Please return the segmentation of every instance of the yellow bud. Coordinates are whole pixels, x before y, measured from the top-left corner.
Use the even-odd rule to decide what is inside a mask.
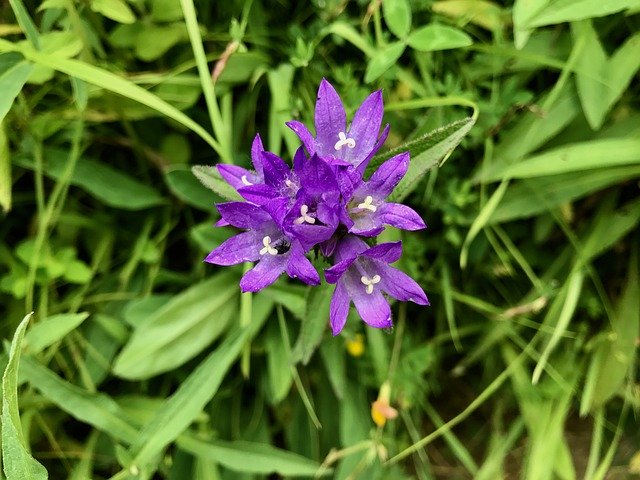
[[[362,334],[356,334],[354,338],[346,340],[346,348],[349,354],[354,357],[358,357],[362,355],[365,349],[364,344],[364,338]]]
[[[382,427],[385,425],[386,421],[397,417],[398,411],[390,406],[390,386],[388,382],[384,382],[380,389],[378,399],[372,403],[371,410],[371,416],[374,422],[377,426]]]

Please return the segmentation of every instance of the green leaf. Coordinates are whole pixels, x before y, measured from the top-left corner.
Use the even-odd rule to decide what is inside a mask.
[[[577,172],[590,169],[609,168],[640,163],[640,139],[632,138],[619,138],[588,141],[562,146],[525,159],[513,165],[497,165],[493,168],[489,168],[481,174],[480,180],[486,182],[496,181],[506,178],[529,178],[573,172]]]
[[[170,22],[179,20],[183,18],[183,12],[180,3],[173,0],[151,0],[151,18],[156,22]]]
[[[385,21],[390,31],[399,38],[404,39],[408,33],[411,27],[411,7],[408,0],[383,0],[382,5],[383,13]]]
[[[180,448],[191,453],[197,457],[211,460],[233,471],[265,475],[275,473],[284,476],[314,476],[318,470],[321,464],[297,454],[276,448],[268,444],[240,441],[229,442],[220,440],[201,440],[186,435],[179,438],[178,443]],[[331,473],[330,469],[325,473]]]
[[[157,111],[185,126],[197,134],[218,152],[220,148],[219,145],[207,131],[180,111],[155,95],[127,80],[113,73],[78,60],[65,58],[55,53],[41,53],[25,47],[20,47],[5,40],[0,39],[0,51],[20,51],[26,59],[40,65],[48,67],[92,84],[136,101]]]
[[[217,199],[217,196],[212,195],[210,191],[202,185],[194,175],[188,166],[175,166],[165,172],[164,178],[171,191],[181,200],[190,205],[205,211],[214,212],[214,204]]]
[[[105,204],[117,208],[128,210],[140,210],[165,203],[165,201],[156,190],[113,168],[101,162],[81,156],[76,165],[70,183],[83,189]],[[44,173],[51,178],[58,179],[63,175],[69,152],[55,149],[47,149],[44,153],[45,164]],[[21,156],[15,159],[16,164],[29,169],[35,169],[35,164],[32,157]]]
[[[581,103],[586,117],[592,129],[599,129],[604,121],[606,115],[613,105],[627,88],[640,66],[640,55],[635,54],[640,50],[640,34],[635,35],[628,39],[614,54],[611,59],[608,58],[590,21],[571,24],[575,43],[583,42],[583,47],[576,61],[576,82]]]
[[[110,19],[123,24],[130,24],[135,22],[136,20],[135,14],[124,0],[91,0],[91,9],[95,12],[99,13]]]
[[[409,151],[411,155],[411,162],[407,173],[391,195],[389,200],[393,202],[400,202],[410,194],[424,176],[430,169],[442,164],[473,126],[476,121],[470,117],[450,123],[419,138],[383,154],[375,156],[367,170],[372,171],[380,165],[387,159],[404,151]]]
[[[0,74],[0,92],[3,92],[0,96],[0,124],[2,122],[12,106],[13,102],[20,92],[34,68],[32,64],[26,61],[21,61]]]
[[[49,346],[57,342],[66,336],[70,332],[79,326],[89,315],[88,311],[81,313],[71,313],[54,315],[46,318],[35,324],[26,335],[25,340],[25,347],[30,354],[35,354],[40,352]]]
[[[11,209],[12,201],[12,184],[11,161],[8,139],[6,135],[3,122],[0,119],[0,206],[6,213]]]
[[[180,42],[186,40],[188,36],[184,23],[180,22],[175,24],[167,25],[150,25],[141,30],[136,39],[135,48],[136,56],[142,60],[148,62],[156,60],[166,53],[168,50]]]
[[[177,367],[192,358],[213,342],[224,330],[237,310],[238,280],[235,271],[226,271],[191,287],[173,298],[138,325],[129,341],[116,359],[113,368],[114,375],[133,380],[145,379]]]
[[[142,465],[161,452],[163,448],[175,440],[200,414],[204,407],[216,393],[225,375],[240,354],[244,346],[261,328],[272,308],[272,303],[268,301],[260,301],[257,296],[253,304],[254,315],[251,322],[247,327],[235,330],[209,355],[199,365],[180,385],[176,391],[165,402],[163,406],[143,428],[134,440],[129,452],[133,466]]]
[[[324,284],[318,287],[314,287],[310,289],[306,304],[306,312],[302,321],[301,329],[295,345],[292,352],[292,361],[295,363],[302,361],[302,363],[307,364],[321,341],[324,333],[329,323],[329,309],[333,291],[333,287],[327,284]]]
[[[137,432],[125,419],[123,412],[115,401],[105,394],[89,392],[61,378],[53,372],[30,357],[25,357],[20,369],[21,376],[50,401],[63,411],[82,422],[89,424],[125,443],[130,443],[135,436]]]
[[[527,23],[529,27],[536,27],[586,19],[596,17],[601,17],[633,8],[638,6],[638,0],[558,0],[547,3],[545,7],[530,18]]]
[[[22,343],[27,325],[33,313],[25,316],[19,325],[14,335],[9,352],[9,360],[4,372],[2,379],[2,456],[4,472],[8,480],[39,480],[49,478],[46,469],[32,457],[28,450],[26,441],[23,435],[18,406],[18,369],[20,362]]]
[[[611,325],[612,329],[593,355],[586,382],[591,385],[590,389],[585,388],[580,410],[583,415],[603,405],[618,392],[633,365],[636,348],[635,343],[640,334],[640,286],[638,276],[638,258],[637,249],[631,258],[625,289],[620,298]]]
[[[290,391],[293,379],[290,357],[283,343],[283,339],[279,328],[276,322],[272,322],[266,329],[265,338],[265,346],[267,354],[267,366],[269,383],[270,399],[270,403],[275,405],[282,401]]]
[[[213,166],[196,165],[192,167],[192,172],[204,186],[227,200],[240,200],[242,199],[238,193],[222,178],[217,169]]]
[[[378,51],[371,59],[368,63],[365,73],[365,77],[364,81],[367,83],[371,83],[387,71],[391,66],[395,64],[405,50],[405,45],[401,42],[395,42]]]
[[[527,42],[533,30],[530,24],[531,19],[538,13],[543,10],[550,0],[515,0],[513,8],[514,42],[517,49],[522,49]]]
[[[9,0],[9,2],[16,18],[21,28],[28,40],[36,50],[40,48],[40,40],[38,31],[22,1],[23,0]]]
[[[456,28],[437,24],[432,24],[421,28],[412,32],[407,39],[408,45],[415,49],[423,52],[445,50],[466,47],[473,44],[471,37],[461,30]]]

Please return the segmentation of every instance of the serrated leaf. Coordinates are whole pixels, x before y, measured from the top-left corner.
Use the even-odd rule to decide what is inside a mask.
[[[407,44],[416,50],[426,52],[453,49],[469,46],[473,44],[471,37],[461,30],[456,28],[437,24],[432,24],[421,28],[412,32],[407,39]]]
[[[227,200],[242,200],[241,196],[222,178],[217,169],[213,166],[196,165],[191,168],[192,172],[205,187],[211,190]]]
[[[378,51],[371,59],[368,64],[366,69],[364,82],[369,83],[375,80],[388,70],[401,56],[405,49],[404,43],[400,42],[395,42]]]
[[[411,27],[411,6],[408,0],[382,0],[382,8],[385,21],[390,31],[399,38],[402,39],[408,34]]]

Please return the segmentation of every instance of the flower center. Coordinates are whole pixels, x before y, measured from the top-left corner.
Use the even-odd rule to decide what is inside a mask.
[[[339,138],[334,147],[335,150],[338,151],[342,149],[342,147],[346,145],[347,147],[352,149],[355,148],[356,144],[355,140],[352,138],[347,138],[345,132],[339,132],[338,136]]]
[[[242,175],[241,180],[244,185],[249,186],[254,185],[250,182],[249,182],[246,175]]]
[[[363,209],[369,210],[372,212],[376,212],[377,208],[375,205],[372,205],[373,200],[372,196],[369,195],[365,197],[364,202],[361,203],[357,205],[358,208]]]
[[[300,208],[300,215],[302,215],[294,220],[294,224],[299,225],[305,223],[314,224],[316,220],[315,218],[308,215],[309,208],[307,205],[303,204]]]
[[[278,254],[278,250],[271,245],[271,237],[269,236],[265,236],[262,241],[264,246],[260,251],[259,253],[262,255],[269,254],[274,256]]]
[[[293,182],[289,179],[286,179],[284,183],[285,183],[286,187],[290,188],[291,187],[293,186]]]
[[[374,285],[380,282],[381,281],[381,277],[380,276],[376,274],[371,278],[368,277],[363,275],[360,280],[366,287],[366,290],[365,288],[367,294],[372,294],[374,289]]]

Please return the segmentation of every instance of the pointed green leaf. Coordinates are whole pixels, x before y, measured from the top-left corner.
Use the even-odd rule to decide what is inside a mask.
[[[461,30],[456,28],[437,24],[432,24],[421,28],[411,33],[407,39],[407,42],[413,49],[425,52],[460,48],[469,46],[473,44],[471,37]]]
[[[399,38],[402,39],[408,34],[411,27],[411,6],[408,0],[382,0],[382,8],[385,21],[390,31]]]
[[[79,326],[82,322],[88,318],[89,314],[87,311],[82,313],[73,313],[61,314],[50,316],[40,321],[34,325],[26,335],[25,340],[25,347],[30,354],[38,353],[47,347],[62,339],[70,332]]]
[[[367,66],[364,79],[366,83],[370,83],[377,79],[395,64],[405,50],[405,45],[401,42],[395,42],[378,51],[370,60]]]
[[[319,287],[315,287],[310,289],[306,304],[306,312],[302,322],[300,333],[292,352],[292,361],[295,363],[302,361],[303,364],[307,364],[320,343],[329,323],[329,307],[333,291],[333,287],[327,284],[324,284]]]
[[[192,167],[192,172],[205,187],[211,190],[227,200],[241,200],[240,195],[222,178],[217,169],[213,166],[196,165]]]

